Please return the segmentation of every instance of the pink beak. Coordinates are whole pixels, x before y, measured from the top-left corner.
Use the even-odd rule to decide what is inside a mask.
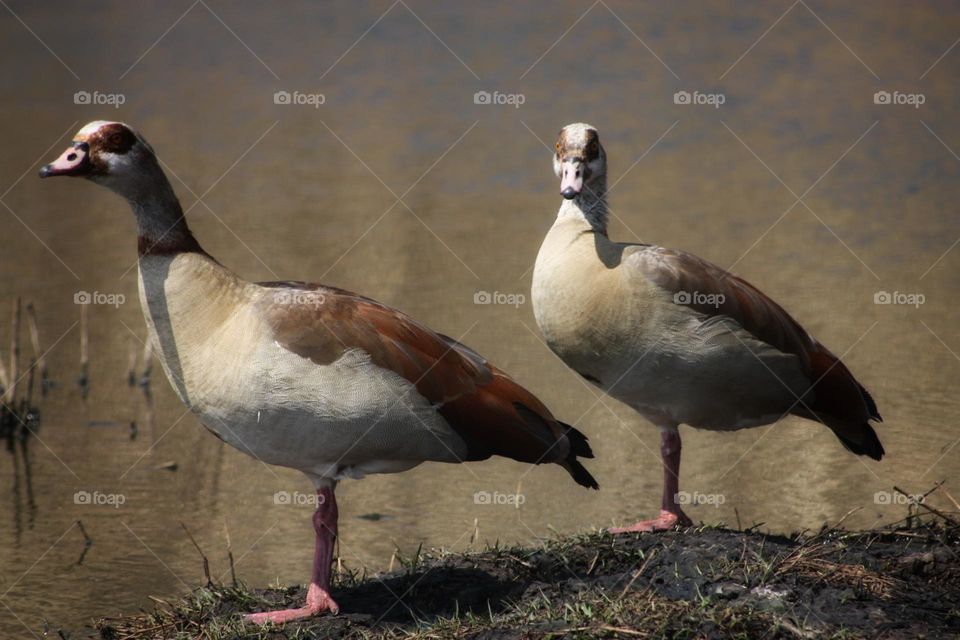
[[[583,179],[585,168],[582,162],[578,159],[566,159],[562,162],[561,177],[561,194],[564,198],[569,200],[574,198],[582,192],[583,184]]]
[[[54,161],[42,167],[39,174],[41,178],[56,176],[71,176],[86,175],[92,166],[89,157],[89,145],[85,142],[76,141]]]

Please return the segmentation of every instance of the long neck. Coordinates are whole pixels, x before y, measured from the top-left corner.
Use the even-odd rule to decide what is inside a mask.
[[[123,185],[111,185],[115,191],[128,200],[135,215],[138,227],[138,252],[139,256],[152,255],[169,255],[186,252],[205,253],[189,229],[181,207],[172,187],[158,163],[152,158],[144,170],[137,175],[135,179],[125,181]]]
[[[564,200],[558,213],[558,217],[572,216],[582,219],[595,231],[605,236],[607,235],[607,227],[608,211],[606,199],[607,184],[605,176],[600,176],[593,179],[583,187],[580,194],[571,200]]]

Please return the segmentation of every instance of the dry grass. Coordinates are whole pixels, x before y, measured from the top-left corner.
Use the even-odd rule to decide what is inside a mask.
[[[119,640],[267,638],[379,638],[388,639],[491,638],[864,638],[937,637],[960,634],[960,529],[944,518],[915,516],[910,528],[848,533],[835,527],[813,535],[796,535],[789,538],[707,527],[675,532],[615,537],[601,533],[552,540],[533,547],[495,548],[469,554],[419,553],[391,574],[369,577],[346,573],[334,588],[343,613],[276,628],[259,628],[244,624],[240,613],[293,604],[303,597],[302,587],[253,591],[241,587],[207,586],[176,602],[157,600],[154,612],[99,621],[101,637]],[[390,593],[405,593],[401,607]]]

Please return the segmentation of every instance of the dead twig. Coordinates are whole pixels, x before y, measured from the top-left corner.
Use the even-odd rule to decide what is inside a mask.
[[[77,519],[76,523],[84,539],[84,547],[79,558],[76,563],[78,566],[82,564],[87,554],[93,543],[93,539],[87,533],[81,520]]]
[[[33,349],[34,359],[39,369],[41,384],[41,395],[45,396],[49,387],[48,371],[47,367],[45,354],[42,348],[39,331],[35,307],[32,303],[28,303],[26,307],[29,332]]]
[[[211,578],[208,558],[203,552],[199,545],[184,523],[180,522],[181,526],[187,534],[189,538],[200,555],[202,559],[204,572],[207,582],[207,587],[212,587],[214,583]]]
[[[911,504],[917,507],[922,508],[931,513],[941,518],[955,527],[960,526],[958,522],[944,513],[926,504],[922,499],[918,500],[912,495],[908,494],[895,485],[894,490],[906,497]],[[922,495],[924,498],[938,488],[940,483],[932,490]]]
[[[234,557],[232,551],[232,546],[226,519],[224,519],[224,529],[227,547],[227,552],[232,583],[232,586],[235,588],[239,585],[236,577]]]
[[[658,550],[657,548],[653,548],[641,566],[633,575],[630,580],[623,589],[620,594],[621,599],[626,594],[629,589],[634,583],[643,573],[646,568],[656,555]]]
[[[19,372],[19,363],[20,349],[19,340],[21,313],[21,301],[18,296],[14,301],[12,315],[10,345],[10,374],[8,382],[5,386],[4,399],[5,403],[12,409],[14,405],[16,394]]]
[[[81,394],[84,399],[88,398],[89,388],[89,343],[88,304],[80,304],[80,375],[78,379],[78,383],[81,388]]]

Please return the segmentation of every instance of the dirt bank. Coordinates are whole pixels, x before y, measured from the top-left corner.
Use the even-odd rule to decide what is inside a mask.
[[[342,613],[269,630],[242,624],[239,613],[303,602],[304,587],[250,591],[240,587],[210,586],[148,614],[101,620],[96,627],[103,638],[442,638],[618,637],[721,638],[875,638],[960,637],[960,527],[942,521],[905,529],[850,532],[835,530],[785,537],[705,527],[664,533],[617,536],[599,533],[542,542],[538,547],[495,548],[468,554],[432,553],[405,562],[400,570],[376,576],[343,575],[334,592]]]

